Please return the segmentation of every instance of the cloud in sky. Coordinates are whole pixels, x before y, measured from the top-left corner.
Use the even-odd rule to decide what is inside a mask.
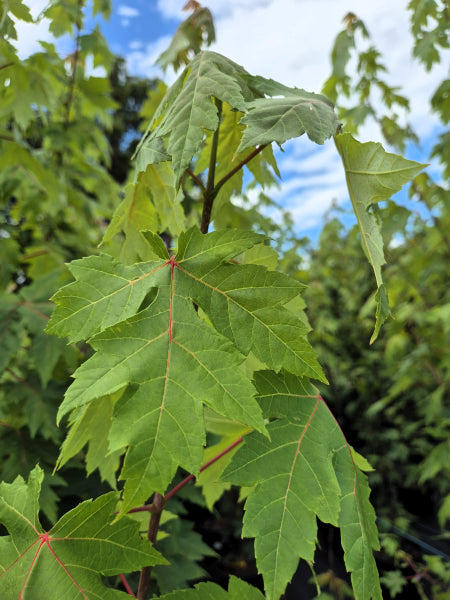
[[[140,12],[139,10],[133,7],[131,7],[127,5],[119,5],[117,8],[117,14],[120,16],[130,18],[139,16]]]
[[[120,4],[117,8],[117,14],[121,17],[121,25],[126,28],[130,23],[130,19],[134,18],[140,15],[140,11],[133,7],[126,5]]]

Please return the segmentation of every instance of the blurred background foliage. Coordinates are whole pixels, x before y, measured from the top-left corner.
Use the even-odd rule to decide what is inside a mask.
[[[110,15],[110,0],[56,0],[40,15],[49,19],[54,37],[71,36],[72,52],[60,57],[54,43],[41,42],[41,50],[22,60],[17,55],[15,22],[33,20],[25,1],[15,0],[0,7],[0,479],[10,482],[19,474],[25,477],[38,461],[46,473],[43,501],[44,520],[51,522],[81,499],[95,496],[115,484],[108,470],[85,474],[85,449],[56,475],[51,476],[64,434],[55,424],[55,414],[73,371],[91,352],[86,344],[68,345],[43,331],[52,309],[51,296],[69,277],[63,263],[99,251],[98,245],[124,195],[120,188],[132,180],[131,156],[166,87],[163,82],[128,75],[124,59],[113,56],[99,29],[86,29],[87,14]],[[380,208],[388,265],[383,269],[393,313],[373,347],[369,345],[374,307],[374,289],[370,267],[362,253],[357,228],[345,226],[345,211],[334,206],[326,216],[317,245],[297,235],[290,215],[279,206],[276,220],[267,216],[274,203],[264,191],[251,204],[244,193],[239,202],[224,203],[216,227],[252,228],[267,234],[278,254],[278,268],[308,284],[304,297],[313,330],[309,336],[331,384],[321,390],[351,443],[367,458],[375,470],[369,474],[382,540],[382,550],[377,557],[387,598],[447,598],[450,588],[448,524],[450,517],[450,415],[449,411],[450,351],[450,149],[450,80],[446,79],[430,94],[430,108],[441,122],[430,156],[433,168],[417,176],[409,189],[409,201],[402,206],[390,201]],[[249,541],[241,541],[236,511],[241,510],[233,491],[226,491],[209,512],[199,487],[192,487],[171,503],[170,510],[184,519],[163,523],[161,536],[165,554],[175,566],[154,569],[160,590],[167,591],[203,577],[206,568],[219,583],[230,572],[258,582]],[[358,132],[368,120],[376,120],[387,145],[402,152],[419,142],[412,123],[402,117],[410,102],[398,89],[387,84],[388,61],[372,44],[368,27],[350,12],[331,49],[331,74],[321,90],[334,101],[345,131]],[[450,21],[448,2],[411,0],[408,10],[417,69],[431,69],[449,45]],[[215,38],[214,25],[209,10],[192,1],[187,4],[189,14],[158,63],[178,69]],[[317,575],[322,599],[352,597],[338,558],[331,558],[333,534],[323,529]],[[189,223],[199,217],[197,181],[189,176],[183,184],[182,214]],[[315,587],[305,585],[311,574],[303,574],[289,587],[285,598],[313,598]],[[268,186],[276,181],[276,166],[267,155],[258,174]],[[154,223],[167,242],[174,237],[161,218]],[[276,254],[268,247],[265,257],[254,258],[275,267]]]

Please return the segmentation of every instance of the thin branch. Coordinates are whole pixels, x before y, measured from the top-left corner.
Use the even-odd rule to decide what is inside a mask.
[[[24,261],[30,260],[37,257],[47,254],[49,254],[49,252],[48,248],[45,248],[40,250],[26,254],[23,254],[21,258]]]
[[[200,467],[200,473],[206,469],[241,443],[243,442],[243,437],[240,437],[210,460]],[[183,487],[191,480],[195,479],[195,475],[190,474],[170,491],[164,497],[165,504]]]
[[[203,208],[200,231],[204,234],[208,232],[209,225],[211,218],[212,205],[217,192],[214,183],[218,144],[219,138],[220,122],[222,111],[222,103],[219,99],[215,99],[218,112],[218,116],[219,122],[217,128],[213,134],[208,172],[208,176],[204,196]]]
[[[70,117],[70,112],[73,101],[79,57],[80,51],[80,43],[82,23],[82,11],[84,0],[78,0],[77,9],[78,13],[77,16],[76,27],[75,50],[73,55],[73,59],[71,77],[70,77],[68,94],[64,103],[65,117],[65,126],[69,125]]]
[[[246,164],[252,160],[256,156],[266,148],[267,144],[256,147],[245,159],[244,159],[238,164],[228,173],[219,181],[215,187],[215,196],[222,186],[237,172]]]
[[[155,493],[153,501],[154,513],[151,515],[147,536],[154,546],[155,544],[161,516],[165,503],[164,497],[160,493]],[[138,592],[137,596],[138,600],[146,600],[148,592],[151,569],[151,567],[142,567],[139,583]]]
[[[127,512],[127,514],[141,512],[155,512],[155,508],[154,508],[153,504],[149,505],[145,505],[131,509]],[[115,514],[119,514],[118,510]]]
[[[186,174],[190,176],[199,186],[202,190],[204,193],[206,190],[205,186],[199,177],[193,173],[190,169],[186,169]]]
[[[4,63],[6,64],[0,66],[0,70],[2,70],[9,67],[14,65],[15,64],[17,63],[11,62],[7,63]]]

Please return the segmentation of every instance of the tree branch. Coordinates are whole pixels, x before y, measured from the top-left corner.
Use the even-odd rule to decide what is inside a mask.
[[[217,128],[213,134],[210,157],[207,182],[204,197],[203,209],[200,229],[203,234],[207,233],[208,231],[210,221],[213,202],[217,192],[214,184],[217,155],[220,125],[220,120],[222,112],[222,103],[219,99],[215,99],[218,112],[218,116],[219,122]]]
[[[218,454],[209,461],[200,467],[200,472],[206,469],[241,443],[242,443],[243,439],[244,438],[240,437]],[[195,479],[195,475],[190,474],[170,491],[164,497],[165,504],[183,487],[191,480]]]
[[[267,144],[259,146],[253,151],[235,167],[219,181],[215,187],[215,196],[218,192],[223,185],[237,172],[246,164],[249,162],[267,146]]]
[[[152,506],[155,509],[150,519],[147,537],[155,546],[161,515],[165,504],[165,498],[160,493],[155,493]],[[151,569],[151,567],[143,567],[141,571],[137,596],[138,600],[146,600],[148,592]]]
[[[199,186],[205,193],[206,189],[203,183],[200,178],[193,173],[190,169],[186,169],[186,174],[190,176]]]

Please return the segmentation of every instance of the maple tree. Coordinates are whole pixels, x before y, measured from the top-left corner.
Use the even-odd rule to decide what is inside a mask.
[[[90,106],[92,133],[83,125],[95,167],[91,180],[80,175],[82,160],[75,143],[67,150],[60,145],[83,114],[83,95],[74,103],[75,90],[87,87],[78,61],[81,51],[93,49],[97,35],[86,40],[81,34],[82,2],[74,4],[74,14],[62,16],[62,3],[55,2],[48,11],[56,33],[77,30],[68,94],[62,92],[54,113],[43,111],[45,124],[37,151],[30,144],[32,110],[23,115],[11,99],[5,131],[12,126],[19,142],[1,138],[6,167],[18,164],[42,183],[57,165],[61,177],[50,179],[49,195],[74,196],[95,232],[86,249],[64,270],[61,265],[66,240],[52,241],[56,256],[46,269],[47,288],[32,283],[4,293],[4,362],[10,378],[22,380],[30,365],[16,367],[15,357],[24,342],[30,344],[30,360],[35,363],[44,391],[61,364],[75,377],[61,401],[61,386],[54,388],[37,428],[61,440],[52,418],[69,425],[56,464],[60,469],[88,446],[85,457],[88,474],[98,469],[102,479],[115,489],[124,480],[122,492],[107,492],[68,511],[46,532],[38,523],[39,491],[45,476],[38,466],[27,477],[1,484],[0,519],[8,532],[1,539],[0,590],[12,598],[37,599],[44,581],[54,580],[53,594],[69,598],[124,597],[124,593],[107,586],[105,578],[119,574],[127,592],[132,593],[124,575],[141,569],[137,598],[147,598],[151,569],[164,593],[164,540],[157,540],[162,555],[152,548],[173,498],[196,476],[211,505],[228,483],[247,488],[243,535],[255,538],[256,561],[269,600],[281,597],[301,558],[312,564],[317,536],[317,519],[340,527],[345,560],[356,599],[382,598],[373,551],[379,544],[366,476],[367,462],[351,448],[313,382],[327,382],[307,335],[310,329],[300,294],[305,286],[277,269],[268,236],[233,224],[238,210],[232,200],[249,186],[244,170],[261,186],[279,174],[271,146],[304,134],[315,144],[333,138],[343,163],[365,253],[375,274],[378,291],[374,340],[390,311],[380,270],[384,262],[383,242],[373,205],[393,194],[421,170],[422,165],[385,151],[380,144],[359,142],[341,128],[332,103],[325,97],[250,74],[241,66],[212,51],[197,52],[191,60],[185,47],[171,62],[187,65],[173,85],[158,96],[159,102],[137,151],[134,181],[129,181],[122,202],[101,161],[106,161],[100,124],[107,125],[109,104],[100,98],[105,82],[91,82],[98,106]],[[211,583],[169,593],[166,598],[261,597],[260,591],[233,577],[226,592]],[[43,190],[14,180],[15,201],[7,210],[14,216],[17,204],[31,222],[26,205]],[[35,68],[34,59],[22,65],[8,41],[3,45],[17,71]],[[13,235],[7,248],[17,265],[24,257]],[[52,298],[56,307],[43,334],[43,321],[47,321],[49,289],[59,288]],[[49,254],[49,238],[34,232],[30,246],[42,243]],[[15,17],[29,19],[26,7],[18,1],[12,8]],[[64,67],[54,52],[57,80],[66,80]],[[14,22],[7,15],[2,24],[12,36]],[[94,3],[94,10],[108,11],[108,3]],[[74,237],[87,225],[81,221],[71,232]],[[192,474],[177,484],[180,469]],[[25,411],[36,410],[28,395]],[[41,151],[55,141],[54,154]],[[203,13],[198,25],[203,28],[209,14]],[[93,248],[103,233],[100,254]],[[47,499],[47,519],[55,516]],[[68,338],[67,346],[49,333]],[[214,480],[201,478],[214,468]],[[147,528],[147,542],[137,533]],[[71,151],[79,162],[67,160]],[[210,434],[220,437],[210,444]]]

